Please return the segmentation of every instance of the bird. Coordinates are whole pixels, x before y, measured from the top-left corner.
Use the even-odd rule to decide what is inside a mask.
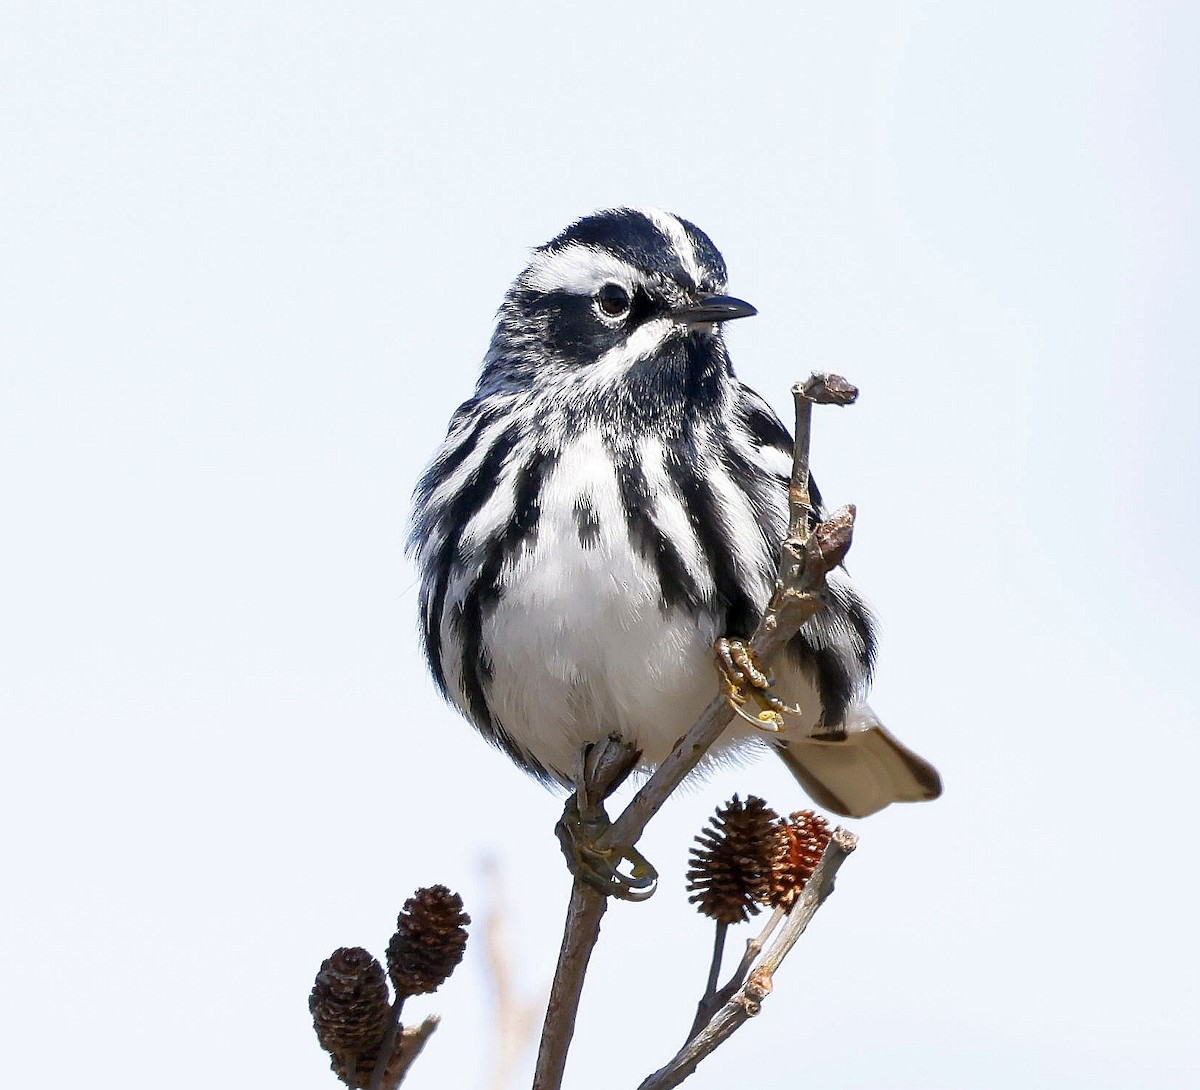
[[[548,784],[572,785],[579,747],[614,734],[637,747],[646,770],[660,763],[722,687],[716,641],[751,636],[774,588],[780,543],[787,530],[793,439],[765,400],[736,378],[724,340],[723,323],[755,315],[754,306],[727,293],[727,266],[712,240],[688,219],[658,209],[622,207],[585,214],[535,250],[504,296],[474,392],[452,415],[447,434],[415,488],[408,546],[419,575],[419,627],[425,656],[437,689],[491,742],[529,774]],[[863,818],[894,802],[933,799],[942,791],[937,769],[890,734],[866,700],[877,647],[874,616],[843,568],[831,572],[826,604],[791,640],[775,665],[774,693],[788,712],[779,732],[768,734],[737,718],[713,747],[718,755],[765,747],[779,756],[814,803],[843,816]],[[821,512],[820,492],[811,484],[814,508]]]

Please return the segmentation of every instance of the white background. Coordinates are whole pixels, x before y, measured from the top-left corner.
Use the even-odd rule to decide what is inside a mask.
[[[729,331],[738,372],[787,415],[789,383],[815,368],[841,371],[863,387],[859,407],[819,413],[813,458],[828,499],[861,508],[851,567],[886,622],[875,704],[899,733],[942,767],[945,799],[858,822],[863,844],[759,1017],[699,1071],[694,1087],[1194,1087],[1199,1080],[1194,916],[1197,548],[1197,9],[1188,3],[1062,3],[647,4],[157,3],[8,0],[0,34],[0,637],[4,850],[0,1029],[6,1085],[334,1087],[305,1005],[319,961],[341,943],[383,948],[400,904],[419,884],[448,883],[482,922],[491,898],[480,860],[494,857],[504,880],[518,987],[536,997],[550,975],[568,883],[550,831],[561,804],[490,751],[435,695],[415,648],[413,571],[402,555],[409,494],[453,407],[469,393],[500,297],[529,251],[577,215],[608,204],[659,204],[698,222],[725,252],[734,291],[762,312]],[[665,875],[655,900],[608,913],[567,1085],[631,1086],[675,1051],[704,976],[710,931],[681,891],[687,843],[711,809],[737,789],[789,810],[802,802],[783,771],[763,763],[718,774],[669,806],[642,843]],[[411,1086],[484,1086],[495,1053],[481,943],[457,975],[411,1013],[444,1015]]]

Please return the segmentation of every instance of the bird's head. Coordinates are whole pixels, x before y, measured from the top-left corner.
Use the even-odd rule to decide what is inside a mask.
[[[602,211],[578,220],[534,252],[531,262],[511,287],[502,308],[482,381],[533,388],[568,384],[597,394],[620,389],[681,387],[707,371],[729,371],[720,335],[721,322],[755,314],[754,306],[725,294],[726,270],[722,256],[705,233],[686,220],[659,210],[622,208]]]

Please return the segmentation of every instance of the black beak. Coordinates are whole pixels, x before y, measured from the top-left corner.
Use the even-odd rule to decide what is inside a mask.
[[[731,296],[700,292],[696,302],[678,306],[672,309],[671,313],[674,318],[687,324],[714,323],[755,315],[757,311],[755,307],[744,301]]]

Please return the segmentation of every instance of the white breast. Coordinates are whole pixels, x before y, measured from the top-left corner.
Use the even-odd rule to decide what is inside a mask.
[[[597,430],[591,430],[568,442],[543,489],[536,538],[501,576],[503,594],[483,625],[483,644],[491,666],[488,702],[509,735],[543,765],[569,780],[580,746],[615,731],[638,744],[648,765],[660,762],[719,690],[713,645],[720,633],[714,618],[663,607],[655,567],[634,548],[611,459]],[[690,561],[700,562],[699,545],[664,477],[661,446],[639,448],[645,478],[659,498],[656,522]],[[805,706],[804,722],[788,724],[806,734],[820,709],[807,678],[785,669],[779,688],[782,698]],[[596,533],[582,540],[576,510],[582,496],[595,515]],[[722,739],[724,745],[763,735],[738,719]]]
[[[717,635],[712,626],[675,610],[663,612],[654,569],[630,546],[627,523],[610,458],[597,431],[590,431],[568,443],[543,491],[536,541],[504,576],[505,592],[484,626],[483,637],[493,670],[488,699],[507,731],[545,765],[569,776],[580,745],[614,730],[637,742],[650,762],[661,760],[717,690],[711,647]],[[576,509],[581,496],[595,513],[596,533],[586,546],[580,535]]]

